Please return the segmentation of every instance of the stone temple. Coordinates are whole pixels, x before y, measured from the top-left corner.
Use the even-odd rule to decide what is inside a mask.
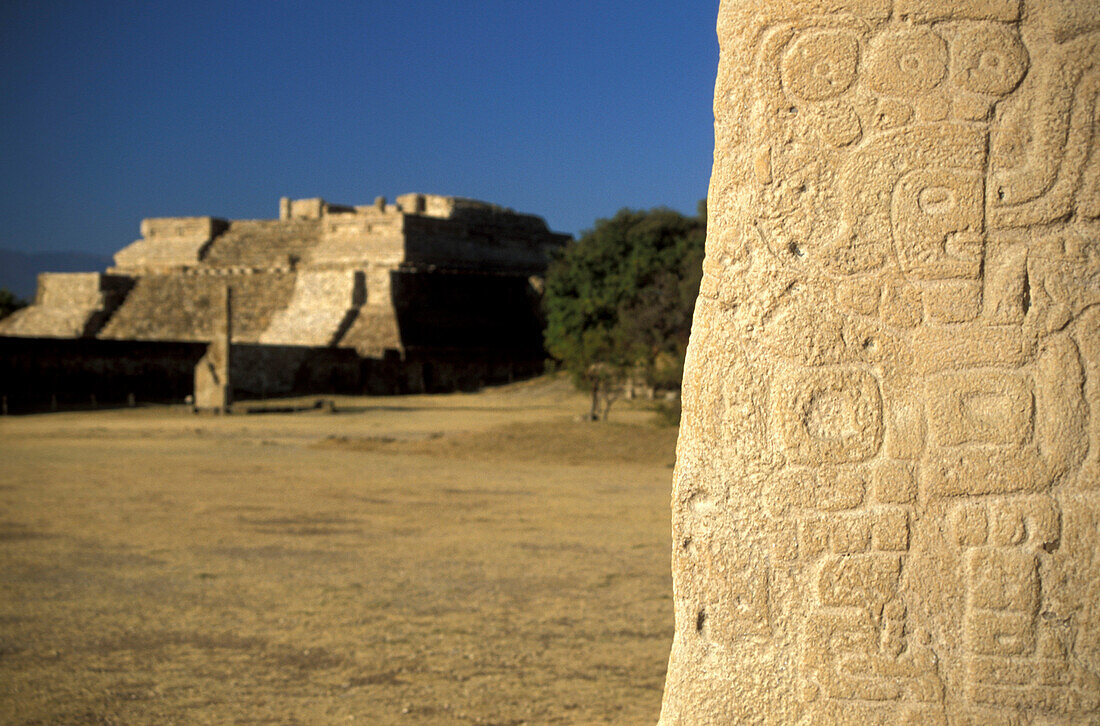
[[[308,351],[340,351],[361,363],[361,390],[372,392],[446,390],[537,372],[544,358],[538,309],[539,282],[552,252],[570,237],[550,231],[543,219],[479,201],[438,195],[406,194],[389,204],[383,197],[366,206],[337,206],[321,199],[281,200],[278,220],[229,220],[212,217],[151,218],[141,221],[142,238],[119,250],[106,273],[40,274],[35,303],[0,322],[0,336],[109,341],[162,341],[208,343],[215,337],[227,286],[233,294],[233,343],[251,351],[251,392],[285,393]]]

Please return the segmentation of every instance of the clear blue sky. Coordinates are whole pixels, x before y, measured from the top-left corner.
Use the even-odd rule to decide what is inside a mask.
[[[711,101],[718,52],[714,29],[718,0],[587,0],[434,0],[339,2],[211,2],[7,0],[0,5],[0,247],[24,251],[69,250],[110,253],[136,238],[141,217],[209,214],[232,218],[275,218],[279,196],[321,196],[336,203],[363,203],[412,191],[474,197],[542,215],[557,230],[575,233],[624,206],[644,208],[663,204],[689,213],[706,193],[713,143]]]

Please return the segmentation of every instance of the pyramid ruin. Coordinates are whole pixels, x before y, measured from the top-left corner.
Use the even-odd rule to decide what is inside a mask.
[[[300,374],[302,351],[337,350],[360,360],[362,390],[370,392],[428,391],[461,388],[537,371],[544,358],[538,309],[538,277],[544,273],[552,251],[570,237],[550,231],[543,219],[479,201],[438,195],[406,194],[389,204],[383,197],[366,206],[338,206],[319,199],[281,200],[278,220],[229,220],[213,217],[152,218],[141,221],[141,238],[114,254],[114,265],[105,272],[40,274],[35,303],[0,322],[0,337],[208,343],[214,336],[225,287],[233,290],[233,343],[252,351],[248,373],[257,392],[285,393]],[[299,352],[296,363],[270,354],[275,350]]]

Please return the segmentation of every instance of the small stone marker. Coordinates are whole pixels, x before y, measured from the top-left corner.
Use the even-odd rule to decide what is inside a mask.
[[[675,634],[662,708],[661,724],[1100,724],[1100,124],[1100,4],[1092,0],[723,0],[717,25],[722,49],[715,100],[717,150],[708,199],[707,255],[687,360],[673,501]]]
[[[224,313],[220,318],[216,327],[214,336],[205,353],[196,366],[195,373],[194,408],[199,411],[210,411],[218,413],[227,413],[231,402],[231,351],[232,329],[232,288],[227,285],[224,289]]]

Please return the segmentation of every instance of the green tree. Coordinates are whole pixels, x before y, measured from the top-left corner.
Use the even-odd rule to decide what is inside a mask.
[[[626,378],[635,376],[658,388],[678,388],[689,333],[693,306],[699,288],[705,233],[705,204],[700,202],[700,215],[692,218],[665,208],[642,211],[623,209],[610,219],[602,219],[559,252],[548,269],[544,301],[547,323],[545,335],[546,348],[571,374],[578,387],[591,392],[591,419],[605,419]]]
[[[27,302],[19,298],[6,288],[0,288],[0,319],[5,318],[13,312],[27,306]]]

